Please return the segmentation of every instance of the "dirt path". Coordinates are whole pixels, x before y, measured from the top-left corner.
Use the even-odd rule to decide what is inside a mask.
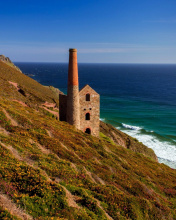
[[[0,194],[0,206],[5,209],[6,209],[13,215],[14,215],[23,220],[34,220],[32,219],[34,218],[29,215],[25,213],[25,211],[20,208],[16,206],[16,204],[11,201],[10,198],[9,198],[5,195],[1,193]]]

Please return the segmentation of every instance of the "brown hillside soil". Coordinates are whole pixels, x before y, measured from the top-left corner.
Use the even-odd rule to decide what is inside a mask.
[[[27,107],[27,106],[24,102],[17,100],[13,100],[11,101],[15,101],[21,104],[22,106]]]
[[[0,204],[2,205],[0,205],[3,209],[8,210],[9,210],[11,214],[19,218],[19,219],[26,220],[31,220],[34,218],[25,213],[25,211],[17,207],[16,204],[15,204],[9,199],[7,195],[4,195],[0,193]]]
[[[133,152],[129,146],[133,147],[140,142],[130,140],[130,145],[125,144],[128,137],[120,133],[117,135],[115,130],[112,132],[122,139],[114,145],[115,139],[111,140],[106,132],[103,138],[96,138],[79,131],[67,123],[56,120],[51,113],[39,107],[45,102],[52,103],[58,103],[51,100],[51,96],[43,97],[41,84],[38,89],[38,87],[27,88],[27,82],[23,82],[25,94],[29,94],[29,91],[35,90],[38,95],[34,97],[31,92],[31,105],[29,97],[18,93],[17,89],[7,81],[16,82],[21,87],[20,80],[0,78],[0,158],[0,187],[1,195],[5,195],[15,206],[35,219],[44,220],[54,219],[105,220],[109,219],[158,220],[163,219],[176,220],[176,170],[170,168],[164,164],[160,164],[152,159],[141,154]],[[0,219],[17,219],[16,214],[11,212],[10,206],[3,206],[0,202]],[[10,74],[12,70],[2,62],[0,69]],[[25,107],[13,99],[28,103]],[[17,123],[15,127],[11,119]],[[31,81],[32,85],[38,85]],[[23,77],[24,81],[29,78]],[[118,145],[123,142],[123,146]]]

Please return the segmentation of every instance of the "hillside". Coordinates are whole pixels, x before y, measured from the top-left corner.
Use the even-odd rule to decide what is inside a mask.
[[[18,67],[14,65],[12,61],[11,61],[9,57],[5,57],[4,55],[0,55],[0,61],[4,62],[5,63],[11,67],[21,72],[21,71]]]
[[[48,88],[41,85],[16,69],[0,61],[0,139],[0,219],[72,219],[80,219],[84,220],[93,219],[103,220],[108,219],[132,219],[136,220],[151,219],[176,219],[176,170],[172,169],[165,165],[155,161],[156,157],[150,150],[143,156],[147,148],[135,140],[108,125],[101,123],[101,131],[103,134],[100,139],[83,133],[67,123],[58,121],[58,100],[55,92]],[[142,149],[140,153],[132,152],[138,149]]]
[[[143,154],[143,155],[151,158],[156,161],[158,161],[157,157],[152,149],[147,147],[136,139],[122,132],[115,128],[111,125],[103,122],[104,121],[100,121],[100,134],[104,139],[108,140],[109,137],[110,142],[124,147],[133,151],[137,153],[139,153]],[[103,133],[105,136],[105,137],[102,135]]]

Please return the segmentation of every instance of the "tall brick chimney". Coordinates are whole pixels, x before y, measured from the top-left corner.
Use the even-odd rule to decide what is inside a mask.
[[[67,98],[67,122],[72,125],[73,125],[78,129],[80,129],[80,114],[79,95],[79,88],[78,77],[78,73],[77,54],[77,50],[75,49],[69,49],[69,62],[68,75],[68,79]]]

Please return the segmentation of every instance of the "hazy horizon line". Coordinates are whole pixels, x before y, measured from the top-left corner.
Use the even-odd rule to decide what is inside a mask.
[[[161,64],[165,65],[168,64],[172,65],[176,65],[176,63],[162,63],[164,62],[160,63],[153,63],[145,62],[147,63],[141,62],[143,63],[138,63],[130,62],[132,63],[128,62],[78,62],[78,66],[80,64]],[[15,63],[53,63],[68,64],[68,62],[64,62],[52,61],[12,61]]]

